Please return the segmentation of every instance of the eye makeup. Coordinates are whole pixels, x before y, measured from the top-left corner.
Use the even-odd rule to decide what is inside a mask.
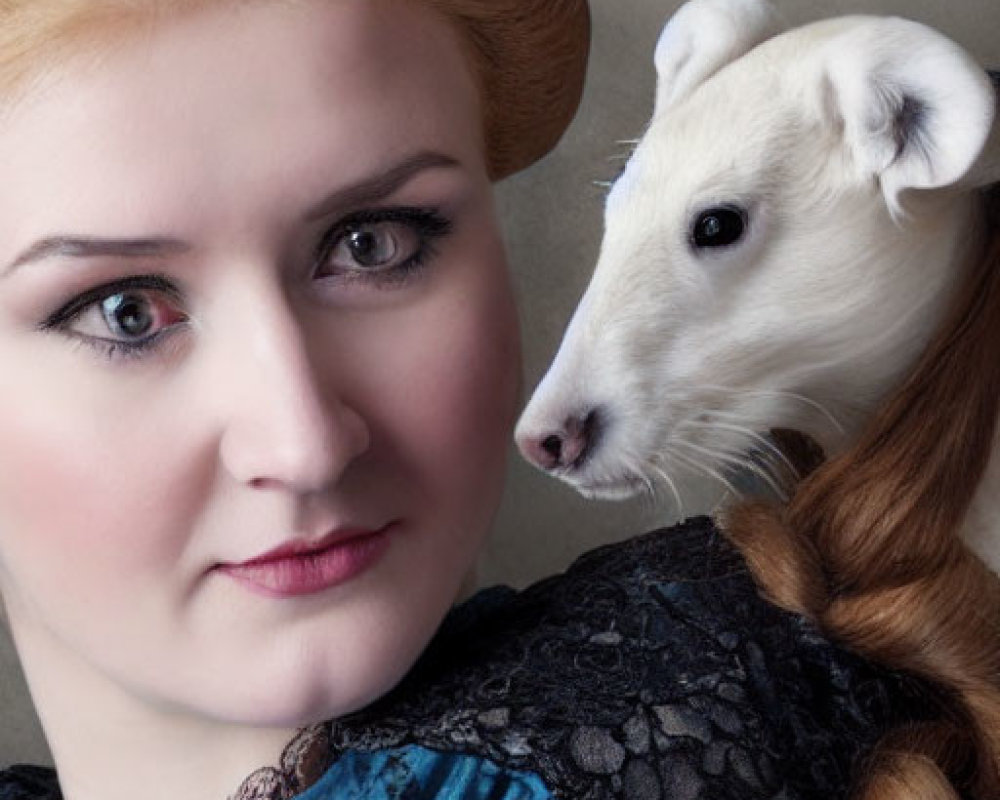
[[[325,286],[380,290],[400,287],[419,274],[436,254],[435,243],[452,232],[452,222],[434,207],[397,206],[360,210],[344,215],[323,234],[316,247],[311,277]],[[38,330],[63,336],[77,344],[87,345],[109,360],[137,360],[151,356],[169,336],[185,326],[189,319],[185,312],[186,298],[175,281],[163,274],[135,274],[99,284],[80,293],[46,316],[37,326]]]
[[[100,284],[77,295],[44,319],[38,326],[39,331],[57,333],[92,347],[110,359],[143,357],[153,351],[166,336],[189,320],[181,308],[184,302],[183,295],[171,279],[161,275],[151,274],[129,276]],[[108,329],[108,336],[86,333],[77,329],[80,320],[93,311],[101,314]],[[117,337],[107,321],[109,316],[114,316],[121,331]],[[148,325],[143,327],[145,311],[153,311]],[[128,325],[142,328],[133,334],[123,329]],[[151,327],[155,327],[152,333],[145,332]]]
[[[404,282],[422,268],[435,253],[434,243],[452,232],[452,223],[436,209],[420,207],[389,207],[354,212],[340,219],[325,235],[319,244],[314,275],[316,279],[366,283],[378,288],[388,288]]]

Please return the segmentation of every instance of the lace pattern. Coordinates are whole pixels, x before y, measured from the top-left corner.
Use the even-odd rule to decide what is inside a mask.
[[[328,724],[319,724],[300,730],[284,750],[277,767],[266,767],[258,770],[247,777],[230,800],[289,800],[317,782],[329,766],[330,745]]]
[[[936,695],[917,681],[882,670],[832,645],[806,621],[760,600],[741,558],[706,518],[590,552],[566,572],[518,594],[508,589],[487,590],[456,610],[414,670],[394,692],[368,709],[307,734],[328,748],[316,763],[332,764],[345,753],[379,752],[414,744],[441,753],[470,753],[507,769],[539,774],[557,798],[652,800],[844,797],[866,752],[890,725],[937,715]],[[289,796],[247,793],[240,800]]]
[[[230,800],[290,800],[313,786],[346,754],[380,753],[415,746],[443,756],[458,753],[479,758],[501,770],[538,776],[554,797],[569,800],[748,800],[806,800],[844,797],[871,746],[890,726],[938,716],[940,705],[934,691],[916,680],[881,669],[833,645],[806,620],[781,611],[760,598],[740,556],[706,517],[590,552],[565,572],[521,592],[500,588],[484,591],[452,612],[420,661],[395,691],[362,712],[300,731],[275,766],[255,771]],[[54,778],[0,773],[0,800],[59,800]],[[399,786],[382,795],[416,800],[453,800]]]

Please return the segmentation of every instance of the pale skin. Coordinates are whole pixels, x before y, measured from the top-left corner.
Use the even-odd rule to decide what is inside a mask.
[[[0,136],[0,592],[68,800],[226,797],[250,771],[274,761],[297,727],[357,709],[390,689],[412,664],[451,604],[475,557],[498,501],[519,376],[516,322],[482,149],[477,90],[452,30],[419,4],[312,0],[196,12],[58,71],[4,113]],[[219,566],[249,560],[291,540],[308,540],[342,527],[388,531],[384,548],[357,574],[304,596],[276,598],[250,591]],[[360,229],[385,263],[359,264],[346,232]]]

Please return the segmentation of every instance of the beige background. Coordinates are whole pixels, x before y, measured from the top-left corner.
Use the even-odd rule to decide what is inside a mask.
[[[499,199],[521,303],[525,345],[526,393],[537,383],[556,347],[569,314],[584,287],[596,255],[600,236],[602,191],[591,182],[611,177],[620,165],[611,158],[625,149],[615,142],[639,136],[650,112],[653,92],[652,50],[663,23],[679,3],[672,0],[592,0],[594,23],[593,51],[588,86],[581,112],[560,148],[532,170],[499,186]],[[678,513],[672,508],[655,509],[641,504],[591,504],[512,457],[509,486],[495,535],[484,556],[479,575],[483,582],[505,581],[521,584],[564,567],[573,557],[591,546],[674,521]],[[958,40],[985,65],[1000,67],[1000,1],[984,0],[774,0],[790,23],[853,12],[893,13],[927,22]],[[43,761],[48,758],[9,642],[0,630],[0,766],[20,761]],[[710,509],[718,495],[715,487],[704,486],[687,495],[685,512],[694,513]]]

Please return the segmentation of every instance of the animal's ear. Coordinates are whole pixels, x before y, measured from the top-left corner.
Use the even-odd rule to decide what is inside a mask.
[[[888,207],[897,215],[900,211],[900,194],[909,189],[934,189],[962,183],[979,186],[991,182],[987,173],[998,166],[985,152],[995,115],[997,100],[987,73],[958,45],[925,25],[896,18],[871,19],[830,42],[824,65],[828,109],[842,129],[848,148],[861,175],[878,177]]]
[[[656,114],[670,107],[689,95],[696,87],[724,66],[740,57],[778,31],[777,19],[773,8],[767,0],[689,0],[676,12],[663,29],[657,45],[654,58],[658,79],[656,103]]]

